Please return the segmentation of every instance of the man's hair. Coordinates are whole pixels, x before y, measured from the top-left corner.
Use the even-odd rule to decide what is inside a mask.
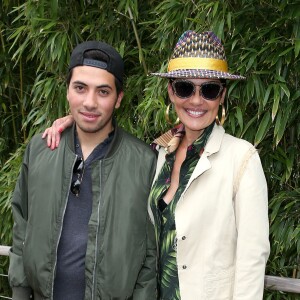
[[[84,53],[84,58],[86,58],[104,62],[108,62],[108,57],[106,54],[99,50],[89,50]],[[115,80],[115,84],[117,92],[117,96],[118,95],[123,91],[123,85],[114,75]],[[68,72],[67,77],[67,86],[69,87],[70,82],[72,77],[73,69],[72,69]]]

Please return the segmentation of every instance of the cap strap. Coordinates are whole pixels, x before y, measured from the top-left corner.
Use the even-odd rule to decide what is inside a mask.
[[[172,59],[169,61],[168,68],[168,72],[180,69],[205,69],[219,71],[224,72],[228,72],[228,66],[226,61],[218,59],[210,58],[209,58],[208,58],[186,57],[188,58],[178,58]]]
[[[83,65],[95,67],[103,69],[107,69],[107,64],[106,62],[92,59],[84,58],[83,63]]]

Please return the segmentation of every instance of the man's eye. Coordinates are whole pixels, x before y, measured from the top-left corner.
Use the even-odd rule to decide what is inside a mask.
[[[99,90],[99,94],[102,96],[106,96],[109,95],[109,91],[107,90]]]
[[[84,90],[84,87],[82,86],[75,86],[75,90],[79,92],[80,92]]]

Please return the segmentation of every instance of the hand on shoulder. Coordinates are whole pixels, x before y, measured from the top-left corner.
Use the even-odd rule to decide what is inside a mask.
[[[42,136],[43,139],[47,138],[47,146],[51,149],[53,150],[57,148],[60,142],[61,133],[67,128],[71,126],[73,124],[74,120],[72,115],[67,115],[67,116],[57,119],[53,122],[52,126],[47,128],[43,133]]]

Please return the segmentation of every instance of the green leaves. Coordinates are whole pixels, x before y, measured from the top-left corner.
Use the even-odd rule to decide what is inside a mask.
[[[257,146],[263,139],[266,135],[268,131],[271,118],[271,116],[269,112],[266,112],[263,117],[259,125],[257,132],[255,136],[254,145]]]
[[[300,242],[299,244],[300,236],[300,192],[299,188],[287,192],[285,191],[280,192],[271,200],[269,205],[270,209],[270,231],[273,242],[272,252],[276,255],[285,255],[284,251],[285,252],[292,253],[300,253]],[[290,265],[292,268],[297,267],[297,261],[294,262],[294,266],[292,262],[291,257],[288,260]],[[282,270],[283,274],[287,271]]]

